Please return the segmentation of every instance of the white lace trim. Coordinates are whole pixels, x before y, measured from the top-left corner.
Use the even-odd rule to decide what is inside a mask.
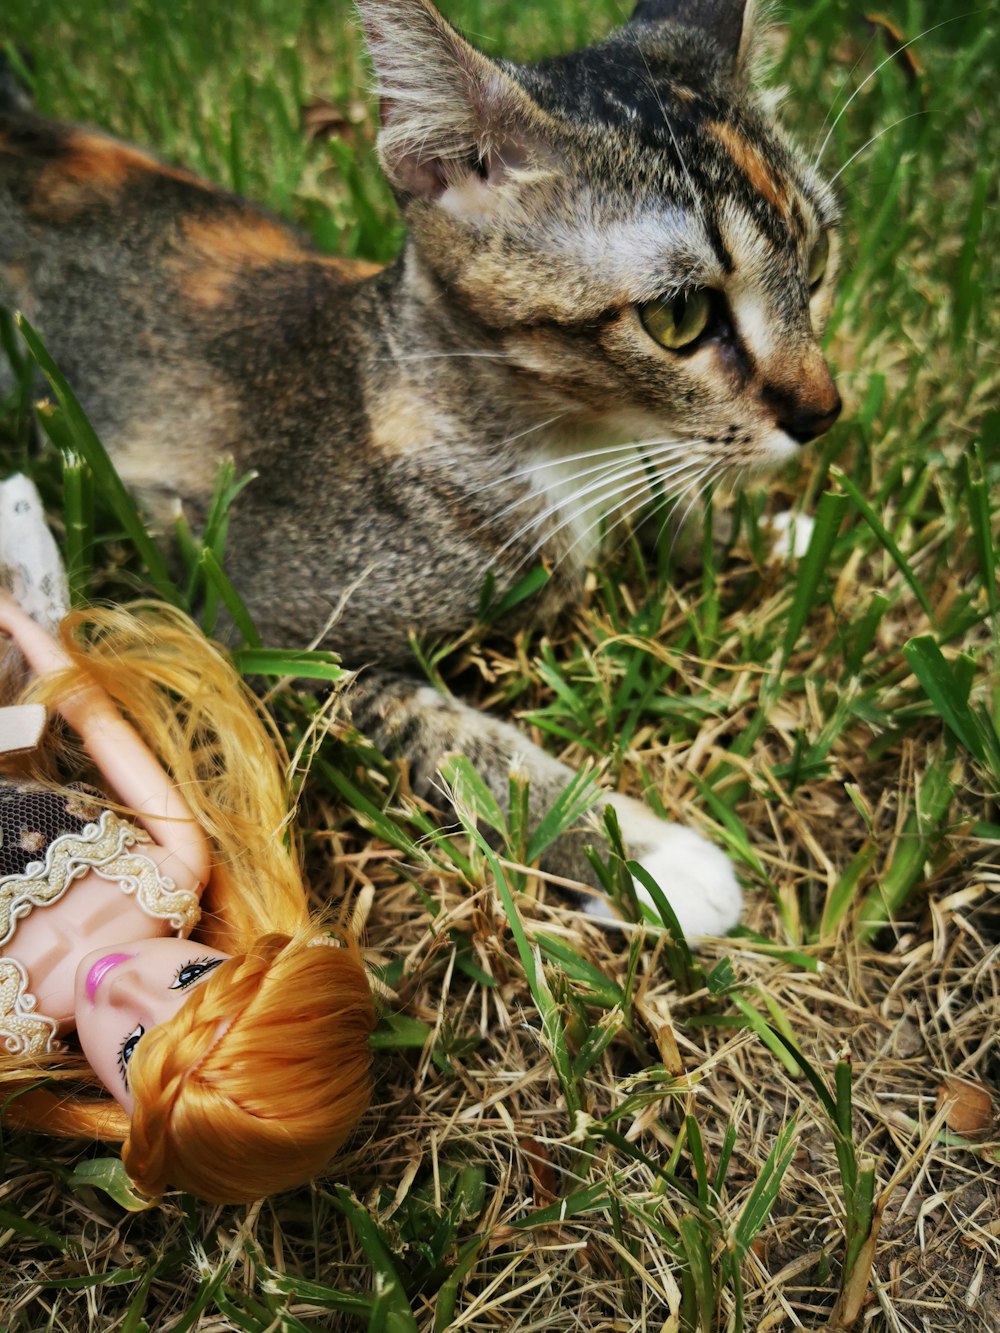
[[[105,809],[97,822],[87,825],[81,832],[58,835],[47,848],[45,860],[29,864],[23,872],[0,878],[0,947],[13,937],[17,922],[35,908],[44,908],[60,900],[74,881],[93,871],[134,898],[141,910],[153,919],[168,921],[174,930],[187,934],[200,919],[199,894],[192,890],[180,890],[147,854],[133,850],[136,844],[151,843],[150,835]],[[15,958],[0,958],[0,1039],[11,1054],[40,1056],[57,1052],[61,1045],[55,1041],[56,1021],[35,1011],[36,1000],[28,991],[25,969]]]

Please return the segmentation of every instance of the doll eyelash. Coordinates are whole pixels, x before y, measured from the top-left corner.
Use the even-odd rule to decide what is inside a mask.
[[[177,970],[169,988],[171,990],[182,990],[190,986],[220,965],[224,960],[220,958],[213,958],[209,956],[205,956],[188,961],[181,965]],[[194,975],[182,981],[182,975],[190,969],[198,969]]]
[[[128,1085],[127,1067],[130,1059],[139,1040],[145,1033],[145,1027],[139,1023],[136,1028],[126,1036],[119,1048],[117,1062],[125,1091],[128,1091]],[[126,1048],[134,1038],[134,1045],[126,1057]]]

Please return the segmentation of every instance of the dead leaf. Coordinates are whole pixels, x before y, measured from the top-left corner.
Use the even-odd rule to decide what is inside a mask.
[[[913,88],[918,85],[923,70],[903,31],[891,19],[879,14],[866,14],[862,17],[869,30],[880,36],[887,52],[893,57],[904,73],[908,86]]]
[[[940,1084],[937,1093],[937,1109],[940,1110],[948,1101],[952,1103],[945,1116],[945,1124],[951,1131],[964,1137],[974,1139],[987,1137],[992,1130],[995,1118],[993,1101],[990,1091],[979,1081],[949,1075]]]

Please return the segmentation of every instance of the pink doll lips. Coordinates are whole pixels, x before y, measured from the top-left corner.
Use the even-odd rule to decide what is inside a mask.
[[[85,984],[87,994],[92,1004],[95,1003],[96,992],[105,975],[111,970],[122,963],[137,956],[133,954],[121,953],[108,954],[97,961],[88,971]]]

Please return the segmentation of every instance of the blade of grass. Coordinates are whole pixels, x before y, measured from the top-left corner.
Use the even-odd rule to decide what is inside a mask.
[[[69,386],[47,351],[41,339],[25,318],[18,314],[17,324],[33,358],[48,381],[63,412],[68,433],[72,439],[75,452],[85,460],[93,475],[95,485],[108,500],[136,550],[158,594],[173,605],[183,605],[183,598],[169,574],[164,554],[148,534],[136,507],[120,479],[107,453]],[[41,420],[45,425],[45,415],[41,413]],[[59,448],[59,439],[53,441]]]
[[[63,454],[63,505],[66,557],[66,572],[71,606],[75,608],[86,604],[93,576],[94,516],[93,478],[89,468],[83,460],[67,449]]]
[[[936,624],[936,617],[926,592],[895,540],[850,478],[837,468],[832,468],[831,473],[845,491],[856,508],[884,548],[888,551],[932,625]]]
[[[833,492],[824,492],[817,507],[813,531],[805,554],[798,564],[794,595],[783,640],[779,669],[783,671],[797,643],[808,616],[814,607],[820,585],[825,575],[833,547],[847,508],[846,498]]]
[[[343,1186],[336,1186],[332,1195],[327,1195],[348,1221],[372,1268],[376,1295],[373,1304],[376,1308],[381,1298],[385,1314],[393,1316],[395,1327],[402,1333],[418,1333],[418,1327],[405,1291],[405,1286],[390,1256],[390,1250],[379,1228],[361,1204]]]
[[[200,553],[199,566],[206,584],[206,594],[210,588],[221,600],[246,645],[257,650],[263,646],[260,636],[245,603],[224,571],[215,552],[206,546]],[[213,602],[211,616],[214,622],[215,615]]]
[[[338,655],[324,650],[283,650],[260,647],[251,647],[237,650],[231,655],[241,673],[248,676],[264,676],[272,678],[311,679],[334,683],[341,681],[346,673],[340,665]]]
[[[876,887],[866,897],[859,912],[857,934],[858,941],[866,944],[883,925],[890,923],[903,908],[923,876],[928,855],[941,834],[959,781],[952,777],[953,762],[949,752],[928,765],[914,799],[914,804],[894,848],[889,865],[880,876]]]
[[[740,1259],[745,1256],[752,1242],[766,1223],[780,1192],[783,1179],[795,1153],[796,1148],[797,1120],[793,1118],[780,1131],[742,1209],[734,1229],[733,1240],[736,1251]]]

